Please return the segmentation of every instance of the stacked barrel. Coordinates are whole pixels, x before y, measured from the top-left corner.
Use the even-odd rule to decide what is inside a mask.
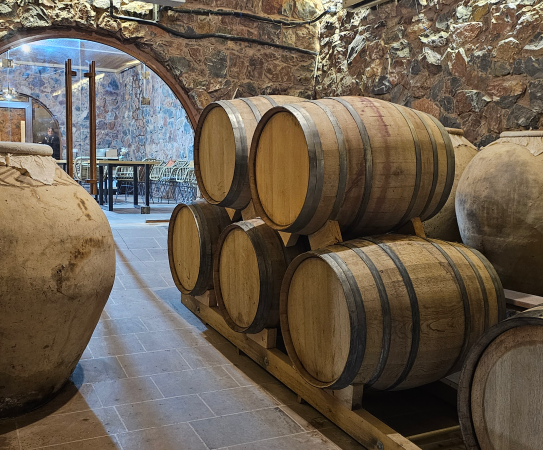
[[[172,216],[170,235],[170,263],[180,281],[192,262],[182,260],[192,253],[199,266],[205,266],[207,289],[211,284],[208,269],[213,258],[213,285],[221,313],[229,327],[240,333],[257,333],[266,328],[280,326],[289,356],[301,376],[313,386],[340,389],[357,382],[379,389],[403,389],[430,383],[458,370],[470,348],[484,331],[505,317],[504,296],[499,277],[483,255],[462,244],[390,233],[399,230],[414,219],[429,220],[439,213],[449,198],[455,179],[455,149],[447,130],[431,115],[383,101],[360,97],[331,98],[315,101],[284,97],[259,97],[210,104],[202,113],[195,139],[195,167],[201,192],[220,217],[226,214],[225,208],[254,210],[241,221],[222,226],[220,236],[209,234],[208,250],[202,251],[202,244],[183,244],[188,250],[179,250],[181,241],[201,238],[204,230],[215,227],[187,224]],[[305,237],[318,233],[332,221],[337,223],[345,242],[307,252]],[[190,222],[199,206],[178,206]],[[198,270],[192,269],[189,279],[196,286]],[[293,247],[289,235],[301,236]]]

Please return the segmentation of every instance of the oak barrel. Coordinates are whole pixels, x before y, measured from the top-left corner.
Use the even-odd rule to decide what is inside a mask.
[[[458,409],[460,426],[467,450],[541,450],[543,440],[543,422],[540,417],[543,406],[543,393],[539,387],[543,376],[543,305],[518,314],[494,326],[483,335],[468,355],[461,374],[458,392]]]
[[[454,151],[449,135],[438,121],[430,115],[391,103],[363,97],[339,97],[305,102],[273,108],[264,115],[257,127],[252,141],[249,162],[249,174],[253,200],[258,215],[274,229],[301,234],[310,234],[318,230],[329,220],[337,220],[344,236],[348,238],[387,232],[400,227],[416,216],[426,220],[434,216],[443,207],[450,193],[454,179]]]
[[[459,182],[456,195],[456,208],[460,232],[463,242],[483,252],[496,269],[506,289],[543,296],[543,201],[543,136],[543,131],[535,131],[502,132],[500,139],[482,149],[468,165]]]
[[[176,286],[182,293],[192,295],[201,295],[207,290],[213,288],[213,258],[221,231],[231,223],[229,216],[224,208],[209,204],[203,200],[198,200],[190,204],[178,204],[172,214],[169,225],[168,236],[168,254],[171,273]]]
[[[450,135],[454,150],[455,156],[455,174],[454,181],[451,192],[444,206],[433,218],[426,220],[423,224],[426,236],[432,238],[448,241],[462,242],[456,216],[455,203],[456,192],[459,180],[465,169],[478,152],[477,148],[464,137],[464,133],[462,129],[445,128]]]
[[[468,350],[482,333],[505,316],[505,298],[499,279],[492,267],[480,253],[461,244],[401,235],[384,235],[357,239],[300,255],[289,266],[282,285],[280,310],[281,328],[288,353],[295,367],[305,380],[316,387],[342,389],[353,383],[361,383],[379,390],[394,390],[414,387],[435,381],[459,369]]]
[[[300,245],[286,248],[278,233],[269,227],[260,218],[235,223],[227,227],[221,234],[214,263],[214,281],[216,298],[221,312],[227,324],[236,332],[257,333],[266,328],[277,327],[279,320],[279,298],[282,279],[287,268],[292,259],[303,251]]]
[[[196,126],[194,150],[195,173],[202,196],[210,203],[235,209],[242,209],[246,207],[251,197],[248,176],[248,168],[247,163],[252,137],[257,124],[266,111],[277,105],[300,102],[305,99],[291,96],[276,95],[245,98],[227,101],[223,100],[211,103],[203,111]]]

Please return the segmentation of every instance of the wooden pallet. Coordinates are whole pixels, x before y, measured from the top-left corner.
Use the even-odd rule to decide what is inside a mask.
[[[421,450],[421,448],[364,409],[353,410],[345,405],[350,403],[336,393],[314,387],[305,382],[294,368],[287,354],[276,348],[267,348],[256,339],[245,334],[235,332],[228,327],[217,306],[209,306],[195,298],[187,295],[181,295],[181,302],[185,306],[205,323],[217,331],[235,346],[294,392],[302,399],[359,442],[369,450]],[[430,434],[437,436],[441,434],[446,435],[451,432],[451,428],[447,427],[417,436],[415,440]]]

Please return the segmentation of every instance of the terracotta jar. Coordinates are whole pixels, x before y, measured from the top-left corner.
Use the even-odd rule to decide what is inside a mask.
[[[502,281],[505,288],[539,296],[543,295],[543,158],[543,131],[525,131],[505,132],[501,134],[500,139],[481,150],[468,165],[459,182],[456,197],[456,209],[461,236],[464,243],[481,251],[494,266]]]
[[[60,168],[51,156],[51,148],[45,145],[0,142],[0,418],[15,416],[37,407],[50,399],[67,381],[77,364],[97,324],[113,285],[115,274],[115,253],[112,233],[105,215],[92,197]]]
[[[462,129],[445,128],[449,134],[454,148],[455,156],[455,173],[454,180],[450,195],[442,209],[433,217],[427,220],[423,223],[426,236],[435,239],[440,239],[446,241],[462,242],[458,226],[455,205],[455,200],[458,183],[466,167],[478,152],[477,148],[464,137],[464,133]]]

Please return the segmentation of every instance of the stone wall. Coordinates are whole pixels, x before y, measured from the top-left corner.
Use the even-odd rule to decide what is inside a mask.
[[[58,0],[41,0],[31,3],[24,0],[4,0],[0,5],[0,41],[10,39],[22,31],[45,29],[55,26],[61,29],[100,33],[117,39],[121,42],[133,44],[167,69],[199,111],[213,100],[262,94],[285,94],[311,97],[313,90],[314,56],[269,47],[251,43],[235,42],[216,38],[197,40],[179,38],[154,26],[113,19],[109,13],[109,0],[83,0],[75,2],[65,2]],[[294,27],[288,27],[236,17],[202,16],[180,14],[170,11],[161,14],[160,22],[164,25],[185,33],[221,33],[248,37],[313,50],[318,50],[317,25]],[[321,0],[189,0],[180,7],[188,8],[224,9],[237,10],[284,19],[309,19],[322,10]],[[116,0],[116,13],[146,19],[152,18],[149,4],[123,1],[122,5]]]
[[[379,98],[410,106],[433,115],[447,126],[464,128],[467,139],[481,146],[495,140],[502,131],[543,127],[543,3],[539,0],[401,0],[386,3],[373,8],[356,8],[351,11],[343,10],[335,16],[322,21],[320,28],[320,59],[317,78],[317,96],[362,95]],[[325,7],[338,2],[324,2]]]
[[[193,158],[193,131],[184,109],[169,87],[154,73],[150,71],[150,79],[143,80],[141,75],[142,67],[134,67],[119,74],[113,73],[100,73],[97,78],[97,148],[127,148],[131,159],[153,158],[168,159]],[[18,65],[9,70],[9,85],[19,93],[27,95],[39,100],[47,107],[59,122],[63,148],[65,148],[65,113],[64,70],[59,68],[38,66]],[[88,81],[78,70],[78,77],[73,80],[73,126],[74,148],[79,150],[81,154],[89,155]],[[8,71],[0,68],[0,86],[8,86]],[[141,106],[140,97],[147,97],[151,99],[151,106]]]

